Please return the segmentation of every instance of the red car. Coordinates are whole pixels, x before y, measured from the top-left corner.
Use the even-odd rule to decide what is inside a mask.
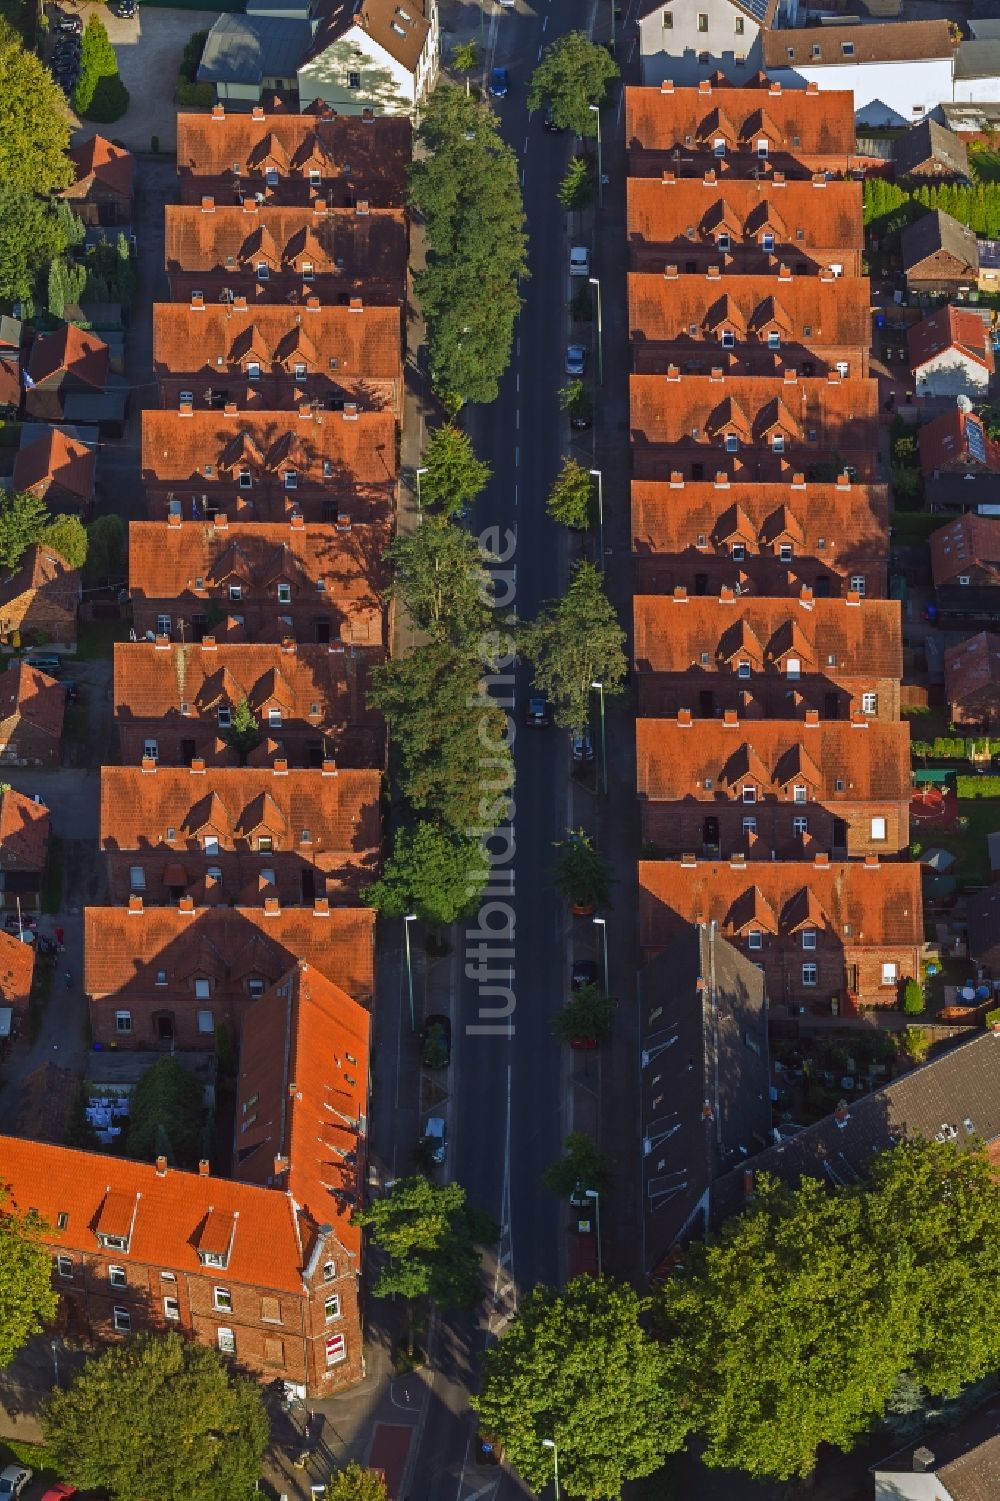
[[[79,1495],[78,1488],[67,1482],[57,1482],[54,1486],[50,1487],[44,1494],[40,1501],[63,1501],[67,1498]]]

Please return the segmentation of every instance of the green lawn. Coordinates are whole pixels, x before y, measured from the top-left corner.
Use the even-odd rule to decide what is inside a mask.
[[[82,621],[79,626],[76,658],[82,661],[109,658],[113,655],[113,646],[115,642],[129,640],[129,624],[122,620]]]
[[[969,155],[970,166],[976,180],[985,183],[995,183],[1000,182],[1000,152],[989,150],[970,150]]]
[[[890,513],[890,525],[893,542],[915,543],[926,540],[932,532],[940,529],[947,521],[947,517],[922,511],[903,511],[896,509]]]
[[[963,800],[958,803],[959,815],[968,818],[968,827],[963,830],[956,829],[938,830],[932,825],[914,825],[913,834],[921,843],[924,849],[933,846],[941,847],[955,854],[957,858],[952,873],[960,884],[987,884],[990,878],[986,839],[988,834],[1000,830],[1000,799],[988,800]]]

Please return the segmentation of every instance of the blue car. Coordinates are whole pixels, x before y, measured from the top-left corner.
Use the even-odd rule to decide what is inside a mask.
[[[490,80],[489,91],[491,96],[497,98],[505,98],[509,91],[509,81],[507,68],[498,66],[492,69]]]

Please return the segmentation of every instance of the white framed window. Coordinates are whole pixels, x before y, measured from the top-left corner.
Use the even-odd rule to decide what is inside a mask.
[[[116,1265],[111,1265],[108,1270],[109,1284],[115,1288],[123,1288],[127,1286],[127,1275],[124,1267]]]
[[[734,434],[725,434],[725,451],[731,453],[736,453],[739,447],[738,436]]]
[[[779,546],[779,558],[781,562],[790,563],[793,559],[793,546],[789,543],[784,543]]]
[[[323,1267],[323,1280],[328,1282],[334,1280],[335,1276],[335,1263],[332,1261],[327,1261]]]
[[[862,711],[865,715],[872,716],[878,713],[878,697],[877,692],[866,692],[862,694]]]
[[[801,940],[803,950],[815,950],[817,946],[817,934],[816,929],[802,929]]]
[[[756,145],[756,153],[759,159],[768,157],[769,145],[767,138],[758,138]],[[772,244],[773,246],[773,235],[771,235]]]
[[[229,599],[233,602],[240,602],[242,599],[242,585],[238,583],[230,583],[229,588]]]
[[[776,331],[769,331],[767,338],[767,345],[769,349],[776,350],[780,348],[781,341],[780,332]]]
[[[697,19],[697,28],[698,32],[704,34],[708,32],[709,28],[709,18],[707,13],[699,13]]]
[[[745,544],[741,543],[734,543],[731,547],[731,556],[733,560],[741,562],[745,560],[746,552]]]
[[[802,837],[808,832],[808,819],[804,816],[798,815],[793,818],[792,822],[793,834],[797,837]]]
[[[171,632],[171,616],[162,614],[157,616],[156,631],[157,635],[169,635]]]
[[[240,490],[249,490],[252,486],[252,477],[249,469],[243,466],[239,471],[238,482]]]
[[[802,985],[808,987],[813,987],[817,984],[818,970],[816,963],[812,962],[802,963],[801,971],[802,979]]]
[[[259,381],[261,376],[261,366],[259,361],[249,361],[247,367],[247,377],[251,382]]]
[[[131,1330],[131,1315],[128,1309],[118,1306],[113,1307],[113,1325],[115,1332],[122,1333],[129,1333]]]
[[[327,1337],[325,1343],[326,1363],[329,1368],[347,1359],[346,1338],[343,1334],[336,1334]]]
[[[71,1279],[74,1274],[74,1268],[72,1258],[64,1254],[57,1255],[57,1271],[59,1276],[64,1279]]]
[[[155,739],[145,739],[143,745],[143,757],[158,760],[158,741]]]
[[[231,723],[232,713],[231,706],[227,705],[220,705],[218,709],[218,723],[220,728],[231,728]]]
[[[721,341],[723,348],[732,349],[735,345],[735,334],[733,330],[729,329],[722,329]]]
[[[163,1299],[163,1313],[166,1320],[173,1321],[179,1321],[180,1317],[179,1300],[175,1297],[166,1295]]]
[[[278,170],[273,167],[268,167],[265,172],[265,181],[267,186],[274,187],[278,185],[279,181],[279,177]]]
[[[274,728],[280,728],[282,724],[282,712],[280,707],[273,707],[268,709],[268,726]]]
[[[757,790],[755,786],[751,785],[746,785],[741,788],[741,796],[743,804],[751,805],[756,803],[757,797]]]
[[[742,817],[742,831],[744,835],[751,836],[756,836],[758,829],[758,821],[756,816],[750,815]]]
[[[784,436],[780,434],[772,435],[771,445],[773,453],[779,454],[784,452],[785,441]]]
[[[309,170],[309,182],[312,187],[319,187],[321,184],[321,172],[317,169],[313,168]]]
[[[278,602],[282,604],[289,604],[291,601],[291,585],[288,583],[279,583],[277,587],[277,594]]]
[[[262,282],[269,280],[269,268],[266,263],[262,262],[257,264],[256,271],[257,279]]]
[[[211,982],[208,978],[202,977],[196,977],[194,983],[195,998],[203,1000],[211,997]]]
[[[751,665],[749,661],[741,660],[738,664],[737,671],[739,679],[749,679],[751,676]]]
[[[713,153],[716,158],[722,158],[725,156],[726,146],[724,138],[715,138],[713,142]]]
[[[353,90],[359,90],[361,87],[361,75],[360,71],[353,70],[349,70],[347,74],[347,87]]]
[[[115,1013],[116,1032],[120,1035],[127,1035],[132,1033],[132,1021],[131,1012],[127,1010],[120,1010]]]
[[[763,939],[763,933],[759,930],[750,930],[748,934],[748,948],[753,951],[757,951],[762,949]]]
[[[210,856],[217,856],[219,853],[219,841],[218,836],[210,835],[206,835],[203,839],[203,853]]]
[[[786,660],[786,676],[793,679],[798,679],[801,674],[801,660],[793,657],[788,657]]]
[[[285,471],[284,478],[284,487],[286,491],[293,491],[297,489],[297,471],[289,469]]]
[[[294,378],[296,382],[301,383],[305,382],[307,378],[307,368],[305,363],[299,362],[294,365]]]
[[[894,962],[890,961],[882,962],[881,971],[881,983],[885,986],[898,984],[898,965]]]
[[[887,822],[885,817],[879,816],[871,818],[870,824],[872,841],[885,841],[887,837]]]
[[[259,977],[252,977],[248,979],[247,986],[249,995],[253,998],[258,998],[263,995],[265,988],[265,983],[263,979]]]
[[[866,575],[855,574],[851,576],[850,586],[851,590],[862,596],[865,596],[866,582]]]
[[[308,282],[314,280],[315,275],[313,263],[302,261],[301,272],[303,280]]]
[[[717,236],[716,240],[717,248],[723,251],[729,251],[731,247],[731,237],[728,232],[720,232]]]
[[[223,1287],[215,1286],[213,1290],[213,1303],[216,1311],[232,1311],[232,1298],[230,1289]]]
[[[774,250],[775,240],[773,232],[765,231],[762,236],[762,247],[765,252],[770,252]]]
[[[847,379],[849,375],[849,362],[845,361],[838,361],[836,364],[836,370],[842,379]]]
[[[971,575],[958,575],[958,582],[960,586],[969,586],[971,582]]]
[[[341,1317],[341,1313],[340,1298],[339,1294],[329,1294],[324,1301],[324,1318],[327,1323],[335,1321]]]
[[[144,868],[136,865],[129,868],[131,890],[138,892],[146,889],[146,880]]]
[[[806,786],[802,784],[793,784],[793,802],[797,804],[803,804],[807,802],[808,796],[808,791]]]
[[[214,1034],[214,1018],[213,1013],[209,1010],[199,1010],[197,1014],[197,1025],[199,1034],[206,1035],[210,1035]]]
[[[217,1343],[220,1353],[232,1355],[236,1353],[236,1343],[234,1331],[230,1327],[220,1326],[217,1331]]]

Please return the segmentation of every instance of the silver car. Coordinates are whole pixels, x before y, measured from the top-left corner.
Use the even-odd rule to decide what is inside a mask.
[[[6,1501],[19,1497],[32,1479],[33,1473],[32,1469],[19,1464],[13,1464],[4,1468],[0,1474],[0,1498]]]

